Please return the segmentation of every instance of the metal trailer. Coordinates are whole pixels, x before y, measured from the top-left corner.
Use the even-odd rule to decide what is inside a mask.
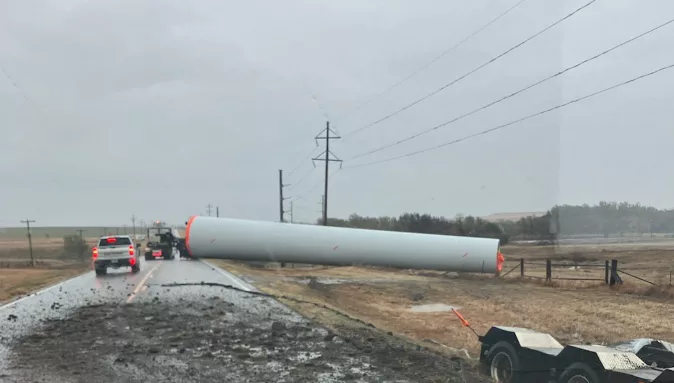
[[[197,216],[189,218],[185,235],[187,248],[192,256],[207,258],[220,258],[247,261],[258,261],[337,265],[367,265],[419,269],[431,269],[461,272],[496,273],[501,267],[503,259],[499,252],[499,239],[426,234],[320,226]]]
[[[624,343],[612,347],[593,345],[562,345],[550,335],[525,328],[494,326],[483,336],[478,336],[481,343],[480,364],[484,372],[497,382],[508,383],[674,383],[674,369],[671,363],[674,359],[674,353],[670,343],[651,339]],[[670,368],[652,367],[658,363]]]

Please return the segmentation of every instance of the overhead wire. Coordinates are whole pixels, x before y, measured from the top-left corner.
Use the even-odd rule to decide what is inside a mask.
[[[395,116],[400,113],[426,100],[475,73],[485,67],[510,53],[559,24],[585,9],[597,1],[598,0],[592,0],[560,19],[549,25],[543,29],[519,43],[500,54],[487,61],[456,79],[427,94],[413,102],[408,104],[392,113],[385,116],[354,131],[345,134],[344,137],[350,136],[359,133]]]
[[[312,167],[296,182],[293,182],[290,186],[288,190],[290,191],[292,190],[304,182],[313,172],[316,168],[314,167]]]
[[[299,196],[295,198],[292,199],[293,202],[302,199],[304,199],[306,195],[314,191],[315,189],[324,184],[325,180],[321,179],[320,181],[315,184],[312,188],[303,193]],[[328,181],[332,180],[332,178],[343,168],[337,168],[337,170],[333,171],[333,173],[328,176]]]
[[[299,169],[316,151],[319,147],[317,144],[306,156],[304,156],[302,160],[294,167],[292,169],[286,176],[289,177]]]
[[[497,100],[491,102],[471,111],[461,115],[453,119],[434,126],[426,130],[414,134],[402,139],[363,153],[350,157],[347,161],[352,160],[376,153],[412,140],[449,125],[506,100],[522,93],[544,83],[594,60],[656,31],[670,24],[674,23],[674,18],[670,20],[634,37],[627,40],[591,57],[581,61],[565,69],[536,82],[531,84]]]
[[[438,149],[464,141],[502,129],[533,118],[590,98],[654,75],[669,69],[674,68],[674,64],[670,64],[653,71],[603,89],[558,105],[513,121],[473,134],[437,145],[402,155],[380,160],[367,163],[344,167],[344,169],[352,169],[384,163],[417,155]]]
[[[337,117],[338,121],[360,110],[375,100],[389,93],[396,88],[424,71],[443,58],[455,50],[487,28],[502,18],[528,0],[521,0],[507,9],[471,34],[449,48],[415,71],[395,83],[382,92],[379,93],[368,99],[364,102]]]

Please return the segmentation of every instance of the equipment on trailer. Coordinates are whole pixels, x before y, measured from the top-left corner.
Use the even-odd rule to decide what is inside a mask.
[[[480,360],[481,370],[497,382],[504,383],[674,383],[674,345],[668,342],[650,339],[639,339],[610,346],[594,345],[561,345],[552,335],[525,328],[500,326],[494,326],[483,336],[476,334],[481,343]],[[470,325],[458,312],[454,311],[464,325],[474,331]]]

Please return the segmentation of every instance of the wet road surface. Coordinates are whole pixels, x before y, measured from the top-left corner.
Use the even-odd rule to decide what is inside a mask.
[[[350,328],[327,330],[296,314],[275,300],[219,287],[203,286],[165,287],[161,284],[213,282],[231,285],[244,290],[253,288],[225,271],[203,262],[174,259],[165,261],[141,261],[141,271],[134,275],[125,268],[110,270],[107,276],[97,276],[90,272],[0,308],[0,382],[87,382],[96,381],[145,382],[149,380],[167,382],[257,382],[410,381],[477,382],[482,381],[464,368],[460,360],[451,360],[413,347],[393,337],[381,337],[370,330]]]

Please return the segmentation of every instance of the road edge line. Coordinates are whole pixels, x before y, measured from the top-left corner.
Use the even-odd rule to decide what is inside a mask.
[[[247,283],[242,280],[237,276],[226,270],[203,259],[198,260],[206,265],[211,267],[211,268],[227,277],[233,281],[238,285],[237,287],[247,291],[258,291],[255,287]]]
[[[22,297],[9,302],[5,304],[0,306],[0,310],[8,308],[15,305],[22,301],[32,297],[37,296],[65,284],[88,275],[93,270],[89,270],[81,274],[45,287]]]

